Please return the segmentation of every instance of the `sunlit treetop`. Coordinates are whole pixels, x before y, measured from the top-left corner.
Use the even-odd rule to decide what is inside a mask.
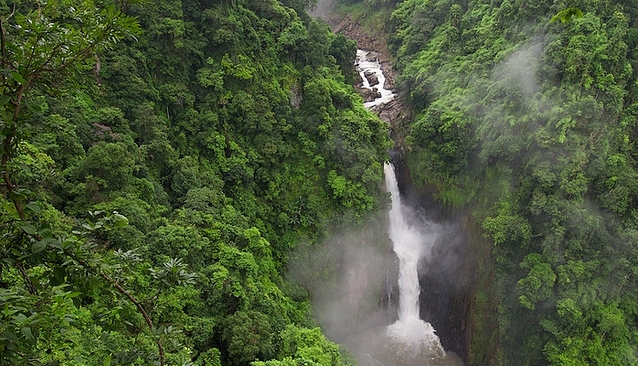
[[[555,22],[559,20],[561,23],[565,24],[571,22],[572,18],[574,17],[579,18],[583,16],[583,11],[578,8],[573,7],[569,7],[559,12],[551,18],[550,23],[551,23]]]

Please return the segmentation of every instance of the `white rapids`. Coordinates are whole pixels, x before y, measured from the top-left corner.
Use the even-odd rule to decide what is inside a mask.
[[[363,81],[362,87],[376,92],[380,93],[380,97],[376,98],[372,101],[364,103],[364,106],[369,109],[373,109],[394,99],[395,95],[393,91],[385,88],[385,83],[386,79],[381,67],[377,54],[375,52],[358,49],[357,52],[357,69]],[[366,75],[367,72],[374,75],[378,81],[378,84],[374,85],[370,85],[370,81]]]
[[[420,289],[418,269],[420,259],[426,258],[441,231],[441,227],[434,223],[417,220],[418,224],[411,225],[411,221],[406,218],[407,207],[402,204],[394,169],[391,164],[385,164],[384,168],[386,188],[390,194],[392,206],[388,214],[389,221],[388,234],[399,262],[398,275],[399,298],[397,320],[389,326],[377,325],[370,328],[361,328],[353,327],[353,332],[347,336],[346,343],[361,366],[463,366],[463,362],[454,353],[445,351],[432,325],[420,318]],[[357,54],[357,69],[363,81],[361,87],[373,91],[377,96],[374,100],[364,103],[365,108],[375,111],[395,98],[394,91],[385,88],[385,77],[376,52],[358,49]],[[375,266],[365,266],[349,272],[347,292],[348,297],[347,306],[357,308],[369,283],[362,280],[374,275],[365,276],[365,272]],[[355,311],[354,322],[366,324],[365,316],[359,317]]]

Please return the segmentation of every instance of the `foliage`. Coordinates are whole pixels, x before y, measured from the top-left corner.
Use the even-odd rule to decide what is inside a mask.
[[[3,180],[0,198],[0,302],[0,364],[143,365],[155,364],[246,365],[256,362],[310,362],[339,365],[351,362],[313,324],[305,295],[291,294],[283,276],[289,252],[301,241],[317,242],[330,225],[355,225],[386,202],[381,188],[382,166],[390,142],[385,124],[367,110],[349,83],[356,45],[350,39],[332,34],[327,25],[309,18],[303,9],[315,1],[240,0],[215,2],[175,1],[56,1],[0,1],[0,138]]]
[[[389,43],[402,73],[397,83],[406,94],[415,117],[409,126],[405,149],[412,176],[448,205],[467,210],[493,245],[491,249],[495,265],[493,289],[500,295],[493,300],[499,311],[491,315],[498,327],[498,350],[483,360],[490,364],[571,364],[620,365],[637,363],[636,292],[636,189],[633,177],[636,172],[635,122],[637,45],[636,22],[638,10],[631,1],[483,1],[407,0],[398,4],[392,15]],[[491,334],[474,334],[472,349],[490,339]],[[490,319],[489,314],[476,314],[477,318]]]
[[[560,11],[555,15],[551,18],[550,22],[554,22],[558,20],[559,20],[563,23],[567,23],[571,21],[572,17],[576,17],[579,18],[583,16],[583,11],[577,8],[571,7]]]

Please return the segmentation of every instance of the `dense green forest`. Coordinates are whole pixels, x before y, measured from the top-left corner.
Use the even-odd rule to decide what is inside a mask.
[[[388,199],[382,188],[383,165],[390,145],[387,125],[363,108],[362,98],[351,87],[356,44],[342,35],[334,35],[323,22],[312,20],[304,11],[313,1],[301,0],[0,0],[0,134],[2,183],[0,190],[0,365],[349,365],[354,361],[326,338],[314,319],[306,290],[284,279],[289,253],[296,248],[317,245],[331,229],[358,225],[367,215],[385,207]]]
[[[479,365],[638,365],[638,153],[638,3],[631,0],[481,0],[471,1],[438,0],[368,1],[340,1],[344,8],[366,5],[368,14],[389,14],[383,28],[400,75],[398,86],[405,94],[414,116],[408,125],[394,126],[406,135],[404,150],[412,178],[426,190],[433,191],[441,203],[468,215],[469,229],[476,233],[474,247],[489,254],[477,268],[478,283],[472,308],[469,363]]]
[[[367,110],[351,85],[356,44],[305,13],[314,0],[0,0],[0,351],[0,365],[349,365],[355,362],[325,336],[314,320],[307,291],[284,278],[291,251],[320,244],[331,230],[356,226],[388,204],[382,185],[382,166],[390,146],[387,126]],[[412,180],[453,212],[466,215],[473,253],[480,258],[468,323],[469,365],[638,365],[638,146],[638,4],[631,0],[340,0],[339,9],[374,20],[373,28],[385,33],[412,118],[395,128]]]

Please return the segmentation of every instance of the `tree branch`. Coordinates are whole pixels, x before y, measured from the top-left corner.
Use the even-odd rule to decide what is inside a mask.
[[[20,219],[25,221],[26,217],[22,206],[13,193],[16,187],[11,181],[9,170],[8,163],[10,159],[11,144],[13,143],[13,134],[9,134],[5,139],[3,143],[3,147],[2,156],[0,167],[2,169],[2,173],[3,179],[8,191],[8,195],[15,207]]]
[[[140,302],[114,279],[107,274],[92,266],[83,260],[78,258],[75,254],[66,252],[66,254],[88,270],[98,275],[114,286],[117,290],[131,301],[142,315],[151,332],[155,329],[152,320]],[[160,359],[160,365],[165,366],[165,354],[160,335],[157,339],[158,350]]]
[[[6,51],[6,41],[5,37],[6,37],[4,26],[4,22],[10,19],[15,13],[16,8],[14,3],[13,9],[11,13],[6,19],[7,20],[0,18],[0,55],[2,58],[0,65],[2,69],[5,69],[6,67],[7,56]],[[4,82],[4,74],[2,77]]]

